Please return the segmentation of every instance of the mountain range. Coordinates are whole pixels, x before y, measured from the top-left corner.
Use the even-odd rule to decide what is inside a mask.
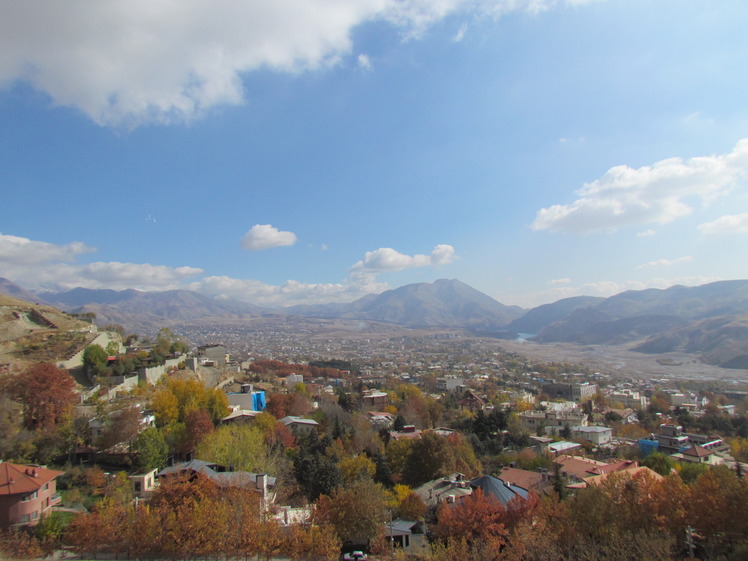
[[[408,285],[376,295],[369,295],[350,303],[270,309],[229,299],[212,298],[187,290],[157,292],[98,290],[79,288],[63,292],[47,292],[35,294],[4,279],[0,279],[0,292],[17,298],[50,304],[70,312],[95,312],[98,324],[120,324],[130,331],[149,332],[164,326],[180,323],[218,323],[266,316],[295,315],[322,320],[353,319],[392,324],[408,328],[458,328],[479,335],[514,337],[518,333],[529,334],[538,342],[560,342],[584,345],[623,345],[634,351],[657,354],[678,351],[700,355],[706,363],[731,368],[748,368],[748,280],[722,281],[695,287],[675,286],[669,288],[624,292],[608,298],[584,297],[567,298],[529,310],[505,305],[457,280],[446,280]]]

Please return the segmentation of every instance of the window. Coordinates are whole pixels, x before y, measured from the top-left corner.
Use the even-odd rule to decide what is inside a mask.
[[[46,483],[43,487],[42,489],[43,491],[47,491],[49,488],[49,483]]]
[[[30,520],[35,520],[39,518],[39,515],[38,511],[33,511],[35,512],[32,512],[30,518],[32,519]]]
[[[27,495],[22,498],[22,502],[27,502],[27,501],[36,499],[38,495],[38,493],[39,492],[35,491],[34,492]]]

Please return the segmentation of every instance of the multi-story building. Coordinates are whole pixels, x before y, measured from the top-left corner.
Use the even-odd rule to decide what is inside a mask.
[[[464,387],[464,380],[463,378],[451,375],[447,376],[436,378],[436,389],[439,391],[456,391]]]
[[[12,526],[36,525],[41,517],[49,513],[51,508],[61,500],[56,494],[56,478],[64,473],[32,465],[19,465],[0,461],[0,528],[6,529]]]
[[[597,385],[589,383],[564,383],[548,382],[542,384],[542,392],[548,395],[551,399],[555,399],[559,398],[571,401],[579,402],[593,397],[597,391]]]

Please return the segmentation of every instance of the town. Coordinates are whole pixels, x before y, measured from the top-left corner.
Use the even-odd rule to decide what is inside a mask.
[[[256,555],[264,558],[329,559],[362,557],[435,560],[447,555],[468,559],[546,559],[550,550],[557,559],[617,559],[738,558],[748,551],[748,487],[742,476],[748,466],[748,386],[735,382],[646,378],[594,371],[582,364],[537,361],[502,349],[499,342],[442,330],[410,336],[366,333],[349,339],[282,332],[161,329],[152,339],[89,327],[84,348],[53,363],[31,364],[23,370],[6,364],[2,385],[3,417],[0,517],[5,555],[15,557],[115,555],[120,558]],[[204,342],[221,335],[227,342]]]

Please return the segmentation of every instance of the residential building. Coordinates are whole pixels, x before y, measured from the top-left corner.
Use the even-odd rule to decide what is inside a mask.
[[[27,526],[36,525],[41,517],[48,513],[53,506],[58,503],[60,499],[56,494],[56,478],[60,476],[65,472],[48,469],[34,465],[21,465],[0,461],[0,528],[5,529],[15,526]]]
[[[433,480],[422,485],[413,490],[427,506],[434,506],[444,501],[452,503],[457,499],[472,494],[473,490],[463,474],[459,473],[454,473],[444,477]]]
[[[449,392],[456,391],[464,387],[464,378],[451,375],[447,376],[436,378],[436,391],[447,391]]]
[[[400,548],[404,551],[411,551],[425,547],[428,543],[425,524],[424,522],[403,520],[398,518],[385,525],[385,536],[388,541],[392,540],[394,547]]]
[[[685,462],[691,463],[708,464],[713,465],[721,462],[719,460],[713,451],[693,443],[690,447],[678,454],[673,454],[673,456]]]
[[[658,442],[658,449],[667,454],[677,453],[688,447],[689,439],[683,432],[682,426],[667,424],[661,424],[659,433],[653,436]]]
[[[242,384],[239,392],[228,393],[227,396],[228,402],[230,406],[236,406],[242,409],[254,411],[264,411],[266,407],[266,397],[264,391],[254,391],[252,384]]]
[[[405,425],[401,431],[389,431],[390,438],[396,440],[419,439],[421,438],[422,431],[417,429],[416,429],[415,425]]]
[[[480,488],[485,496],[491,495],[499,501],[505,508],[510,501],[518,497],[525,499],[528,497],[528,491],[518,486],[515,486],[490,475],[485,475],[469,481],[473,492]]]
[[[518,417],[527,431],[536,434],[540,432],[544,434],[557,434],[566,427],[579,426],[588,426],[587,415],[578,410],[568,411],[525,411],[518,414]]]
[[[586,383],[565,383],[547,382],[542,384],[542,392],[548,395],[551,399],[555,399],[559,398],[571,401],[579,402],[593,397],[597,391],[596,384]]]
[[[575,426],[571,428],[572,435],[572,439],[579,440],[586,440],[598,445],[609,444],[612,440],[612,428],[601,426]]]
[[[221,367],[226,365],[229,361],[229,355],[225,346],[220,344],[206,344],[198,347],[196,353],[200,364],[206,366]]]
[[[295,416],[287,416],[279,420],[283,424],[293,430],[304,431],[308,431],[317,430],[319,426],[318,422],[312,419],[308,419]]]
[[[134,495],[139,498],[148,498],[152,494],[156,487],[156,469],[151,470],[142,474],[129,475],[128,477],[133,485]]]
[[[376,390],[368,390],[363,392],[362,397],[362,405],[364,410],[369,411],[382,411],[389,403],[389,395],[384,392]]]
[[[552,484],[551,477],[546,469],[535,471],[524,470],[512,467],[504,467],[498,475],[499,480],[514,487],[517,487],[529,492],[541,493],[548,489]]]
[[[161,470],[156,477],[160,479],[178,475],[203,475],[221,487],[232,487],[253,488],[260,494],[265,507],[275,501],[276,478],[267,474],[238,471],[213,463],[195,459],[188,462],[179,463]]]
[[[486,402],[472,390],[467,390],[467,391],[462,399],[458,401],[458,406],[461,411],[466,410],[476,414],[478,411],[487,409]]]

